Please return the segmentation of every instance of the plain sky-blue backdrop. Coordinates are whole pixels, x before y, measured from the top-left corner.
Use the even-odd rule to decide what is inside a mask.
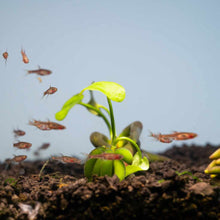
[[[204,145],[208,142],[214,144],[220,144],[220,114],[219,93],[220,76],[219,72],[220,34],[220,4],[218,0],[207,1],[203,0],[169,1],[153,1],[148,0],[132,1],[64,0],[66,1],[50,0],[29,1],[25,0],[13,1],[6,1],[0,0],[0,49],[1,55],[6,49],[9,54],[7,65],[2,57],[0,64],[0,99],[1,103],[0,114],[1,129],[0,136],[0,160],[27,152],[13,148],[14,139],[12,130],[18,128],[26,131],[26,135],[19,140],[33,143],[32,149],[27,154],[29,158],[34,158],[33,153],[43,142],[51,142],[49,150],[42,152],[41,157],[45,158],[53,154],[75,155],[81,156],[81,152],[88,153],[93,148],[89,141],[90,132],[99,131],[108,134],[107,129],[101,119],[92,115],[81,106],[76,106],[62,122],[68,129],[61,131],[42,131],[32,126],[28,125],[28,121],[34,119],[55,121],[55,113],[59,111],[65,101],[85,87],[93,81],[113,81],[122,85],[126,90],[126,99],[121,103],[113,103],[116,123],[116,128],[118,133],[131,122],[139,120],[143,123],[144,127],[141,137],[142,147],[146,150],[153,152],[163,151],[175,144],[179,145],[192,143]],[[149,130],[156,133],[160,132],[167,133],[174,131],[188,131],[198,133],[198,138],[191,140],[167,144],[159,143],[149,136]],[[36,75],[27,75],[25,71],[38,68],[38,64],[42,67],[53,71],[52,75],[42,77],[43,82],[39,83]],[[46,98],[42,99],[43,92],[51,86],[58,87],[58,92]],[[30,59],[30,64],[23,64],[20,52],[22,46]],[[96,92],[96,99],[104,105],[106,101],[101,94]]]

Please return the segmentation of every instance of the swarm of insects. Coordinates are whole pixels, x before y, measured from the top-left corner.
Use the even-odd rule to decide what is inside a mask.
[[[66,128],[62,125],[55,122],[47,121],[41,121],[33,120],[28,123],[40,129],[41,130],[61,130]],[[40,68],[42,67],[38,66],[38,69],[28,70],[27,73],[30,74],[34,73],[35,74],[39,76],[38,78],[39,82],[42,82],[41,76],[44,76],[49,75],[53,72],[51,70]],[[17,142],[13,144],[13,146],[19,149],[30,149],[32,145],[31,143],[17,140]],[[26,159],[28,157],[25,155],[18,155],[11,158],[10,158],[6,161],[11,162],[20,162]],[[81,161],[76,158],[73,158],[65,156],[60,157],[64,162],[73,163],[73,162],[78,163]],[[18,129],[14,129],[13,131],[15,139],[19,137],[23,136],[27,133],[25,131]],[[22,47],[20,53],[21,51],[22,59],[23,63],[27,64],[29,63],[29,59],[24,49]],[[55,87],[50,86],[43,94],[43,96],[48,95],[54,94],[57,90],[57,88]],[[38,155],[40,150],[44,150],[48,148],[50,145],[49,143],[46,143],[39,147],[38,150],[34,152]],[[5,51],[2,55],[5,60],[5,64],[7,62],[8,56],[9,55],[7,51]]]

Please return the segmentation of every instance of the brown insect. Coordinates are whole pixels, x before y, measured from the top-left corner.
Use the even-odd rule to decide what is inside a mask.
[[[2,55],[5,60],[5,65],[7,63],[8,53],[6,50]]]
[[[48,121],[46,122],[34,120],[33,121],[29,121],[29,125],[32,125],[40,129],[41,130],[61,130],[66,128],[66,127],[62,125],[55,122]]]
[[[49,75],[53,72],[47,69],[43,69],[39,67],[41,66],[37,66],[40,68],[35,70],[30,70],[29,69],[28,74],[34,73],[41,76]]]
[[[41,149],[42,150],[46,150],[50,145],[50,143],[45,143],[43,144],[35,151],[32,153],[36,156],[39,156],[40,154]]]
[[[43,97],[46,95],[54,94],[57,90],[57,88],[55,87],[51,87],[50,85],[49,89],[48,89],[44,92]]]
[[[32,125],[40,129],[41,130],[51,130],[51,128],[50,128],[48,123],[46,122],[39,121],[35,120],[31,121],[29,121],[29,125]]]
[[[174,139],[177,140],[185,140],[192,139],[198,136],[197,135],[196,133],[186,132],[174,132],[173,135],[174,135]]]
[[[48,147],[49,149],[50,143],[45,143],[43,144],[37,149],[42,150],[46,150]]]
[[[33,145],[31,143],[25,142],[16,142],[18,143],[14,143],[13,146],[18,148],[19,149],[28,149]]]
[[[21,50],[22,58],[24,63],[26,64],[29,63],[29,60],[24,50],[22,48]]]
[[[14,156],[14,158],[10,159],[11,161],[15,162],[19,162],[23,161],[28,157],[25,155],[17,155],[19,156]]]
[[[17,130],[13,130],[14,134],[15,137],[22,136],[24,136],[26,134],[25,131],[18,129]]]
[[[39,150],[37,150],[32,153],[36,156],[39,156],[40,155]]]
[[[73,157],[65,156],[58,157],[52,156],[51,159],[53,160],[57,160],[64,163],[76,163],[80,164],[81,162],[81,160],[77,158]]]
[[[59,130],[65,129],[66,127],[62,125],[55,122],[51,122],[49,121],[47,122],[48,124],[50,129]]]
[[[163,143],[171,143],[174,139],[170,137],[166,137],[162,136],[158,138],[159,141]]]
[[[88,155],[88,158],[93,159],[98,159],[113,160],[119,160],[123,159],[123,155],[114,153],[100,153],[102,154],[92,155]]]
[[[160,134],[155,134],[151,132],[150,131],[150,136],[155,138],[157,140],[163,143],[170,143],[174,140],[172,136],[171,137],[166,135],[163,135],[159,133]]]
[[[186,140],[191,139],[196,137],[197,135],[196,133],[186,132],[174,132],[171,134],[154,134],[152,133],[149,135],[155,138],[161,142],[166,143],[170,143],[174,140]]]

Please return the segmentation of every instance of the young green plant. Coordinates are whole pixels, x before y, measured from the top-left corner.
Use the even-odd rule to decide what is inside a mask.
[[[65,102],[62,108],[55,116],[57,120],[63,120],[67,115],[71,108],[78,104],[85,107],[93,114],[103,119],[109,131],[109,138],[98,132],[94,132],[90,137],[90,139],[95,148],[95,149],[90,152],[84,167],[84,174],[90,181],[93,175],[103,176],[106,175],[110,176],[117,175],[120,180],[122,180],[127,176],[138,171],[143,171],[149,169],[149,162],[147,158],[142,156],[141,150],[138,145],[140,135],[142,128],[142,124],[139,122],[134,122],[123,130],[121,134],[117,136],[113,110],[112,101],[118,102],[122,102],[126,96],[125,90],[122,86],[114,82],[100,81],[102,82],[95,82],[88,86]],[[107,98],[108,108],[97,103],[96,102],[93,95],[93,91],[98,91],[104,94]],[[122,155],[119,159],[108,159],[101,156],[109,154]],[[88,90],[91,97],[88,103],[83,103],[84,96],[84,92]]]

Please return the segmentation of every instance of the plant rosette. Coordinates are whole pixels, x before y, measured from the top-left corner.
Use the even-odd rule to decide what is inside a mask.
[[[126,147],[131,145],[126,144],[125,146],[119,147],[112,146],[111,148],[103,146],[101,147],[97,147],[93,150],[90,153],[84,167],[84,173],[86,177],[90,180],[91,180],[93,175],[103,176],[106,175],[110,176],[117,175],[120,180],[122,180],[129,175],[138,171],[148,170],[149,166],[149,162],[147,158],[146,157],[142,157],[139,147],[138,148],[133,156],[132,151]],[[116,155],[121,155],[121,158],[113,160],[109,160],[104,158],[98,158],[101,156],[105,154],[106,152],[106,154],[110,153],[114,155],[114,153],[116,158],[118,156]],[[133,147],[132,150],[134,149]]]
[[[136,122],[124,129],[122,133],[118,136],[116,135],[116,131],[113,110],[111,101],[120,102],[124,101],[125,95],[125,89],[120,85],[114,82],[100,81],[102,82],[94,82],[89,86],[85,88],[79,93],[75,95],[65,102],[61,110],[57,112],[55,116],[57,120],[63,120],[67,115],[70,109],[77,104],[84,106],[91,113],[102,118],[106,124],[108,128],[110,135],[110,139],[103,135],[95,131],[96,136],[91,136],[90,139],[96,149],[92,150],[88,156],[87,160],[84,167],[84,174],[90,181],[92,177],[94,175],[102,176],[106,175],[110,176],[117,175],[120,180],[122,180],[127,176],[138,171],[148,170],[149,166],[149,162],[147,158],[143,157],[140,149],[137,143],[139,141],[139,137],[142,127],[139,129],[139,124],[137,124],[141,122]],[[98,91],[104,94],[107,98],[108,108],[97,103],[96,102],[93,96],[93,91]],[[121,155],[121,157],[116,159],[108,159],[100,158],[102,153],[106,154],[110,154]],[[84,95],[83,95],[86,90],[90,90],[90,95],[91,97],[88,103],[83,102]],[[104,115],[103,110],[105,113]]]

